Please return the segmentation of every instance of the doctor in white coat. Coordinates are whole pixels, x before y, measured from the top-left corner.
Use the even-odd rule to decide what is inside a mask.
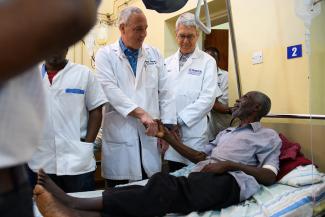
[[[47,58],[44,65],[42,65],[41,74],[46,95],[45,94],[48,107],[47,116],[41,140],[41,144],[37,149],[28,163],[31,180],[32,182],[36,180],[36,174],[41,168],[50,175],[54,182],[67,192],[74,192],[95,190],[94,172],[96,168],[96,164],[93,152],[93,145],[102,121],[102,107],[107,101],[106,97],[102,89],[93,72],[85,66],[67,61],[66,56],[68,49],[64,49]]]
[[[174,54],[166,59],[166,64],[167,72],[171,82],[175,96],[177,115],[177,121],[180,128],[180,135],[183,143],[198,151],[202,151],[205,144],[208,144],[207,125],[207,116],[211,109],[216,98],[221,96],[221,92],[217,85],[217,70],[215,60],[209,55],[199,49],[196,44],[199,36],[199,32],[195,22],[194,15],[190,13],[185,13],[180,16],[176,23],[176,39],[180,49]],[[165,154],[165,158],[168,162],[170,172],[174,171],[190,163],[190,161],[180,155],[170,146]]]
[[[116,43],[106,46],[98,51],[96,57],[96,67],[98,78],[101,83],[109,102],[105,108],[103,126],[102,165],[102,175],[106,180],[107,187],[112,187],[118,184],[126,183],[132,180],[139,180],[148,177],[161,170],[161,159],[159,149],[157,146],[157,140],[154,136],[157,131],[157,124],[155,119],[159,119],[165,124],[176,124],[176,110],[173,95],[171,94],[164,64],[164,60],[160,53],[154,48],[143,43],[146,36],[147,22],[146,18],[142,11],[136,7],[129,7],[122,10],[119,19],[119,27],[121,35],[120,39]]]

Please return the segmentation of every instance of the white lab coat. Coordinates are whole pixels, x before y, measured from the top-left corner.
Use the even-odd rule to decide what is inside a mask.
[[[177,115],[184,123],[181,127],[181,134],[183,143],[196,150],[203,151],[204,145],[208,143],[207,128],[207,116],[213,106],[215,98],[220,96],[221,92],[217,85],[217,70],[215,60],[209,55],[203,52],[197,47],[193,53],[188,59],[179,71],[179,62],[180,52],[178,51],[173,55],[166,59],[166,64],[167,72],[171,82],[175,96]],[[165,159],[167,160],[179,162],[186,164],[190,164],[190,161],[180,155],[170,146],[165,155]]]
[[[98,78],[102,85],[109,102],[105,108],[104,116],[103,129],[102,162],[102,177],[115,180],[140,180],[142,177],[140,159],[139,140],[141,140],[141,147],[142,161],[145,172],[150,176],[161,170],[161,163],[160,154],[157,147],[157,139],[154,137],[149,137],[145,135],[145,129],[139,120],[129,115],[128,114],[136,108],[140,107],[150,114],[155,119],[161,119],[164,124],[176,124],[176,109],[173,95],[171,94],[164,64],[164,60],[157,50],[147,45],[143,45],[139,52],[136,74],[135,77],[128,60],[121,49],[119,43],[117,42],[100,49],[97,53],[96,58],[96,67]]]
[[[36,151],[28,164],[31,169],[36,173],[42,167],[46,173],[60,175],[77,175],[89,172],[95,170],[96,166],[93,151],[93,144],[79,141],[81,138],[85,138],[87,132],[88,116],[88,112],[107,102],[106,97],[101,87],[94,74],[85,66],[69,62],[53,79],[52,86],[50,83],[44,65],[42,68],[43,85],[45,89],[46,99],[48,106],[47,116],[41,144]]]

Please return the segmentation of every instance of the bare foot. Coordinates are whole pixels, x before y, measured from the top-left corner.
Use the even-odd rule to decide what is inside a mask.
[[[37,206],[43,217],[78,217],[78,215],[74,210],[69,208],[65,206],[59,201],[57,201],[55,197],[50,193],[42,186],[38,184],[37,184],[34,189],[34,195],[36,202]]]
[[[45,173],[43,169],[40,169],[38,173],[38,178],[37,183],[42,186],[49,192],[54,196],[61,202],[66,205],[72,208],[73,208],[72,201],[72,197],[68,195],[52,181],[52,179]]]

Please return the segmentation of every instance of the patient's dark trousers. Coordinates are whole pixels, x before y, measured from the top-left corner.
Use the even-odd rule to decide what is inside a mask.
[[[212,209],[220,209],[238,203],[240,194],[240,189],[235,179],[227,173],[223,174],[207,173],[196,172],[189,175],[188,178],[184,177],[176,177],[168,174],[160,173],[153,175],[145,186],[129,186],[107,190],[103,194],[103,205],[104,207],[102,216],[109,217],[125,217],[129,216],[136,217],[162,216],[168,213],[181,213],[185,214],[194,211],[204,211]]]

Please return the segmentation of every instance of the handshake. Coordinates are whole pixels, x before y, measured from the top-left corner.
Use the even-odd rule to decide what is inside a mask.
[[[171,144],[177,142],[181,142],[180,129],[178,125],[171,125],[166,127],[160,120],[156,120],[151,117],[150,114],[143,110],[143,109],[139,107],[130,112],[130,115],[138,119],[143,125],[146,129],[145,132],[147,136],[151,136],[159,138],[158,139],[158,144],[160,147],[161,153],[165,153],[169,146],[168,144]]]
[[[166,127],[160,120],[156,120],[158,127],[157,133],[155,135],[158,139],[158,147],[162,155],[163,153],[163,156],[169,147],[169,144],[180,143],[181,143],[180,129],[178,125],[174,125],[171,127]]]

